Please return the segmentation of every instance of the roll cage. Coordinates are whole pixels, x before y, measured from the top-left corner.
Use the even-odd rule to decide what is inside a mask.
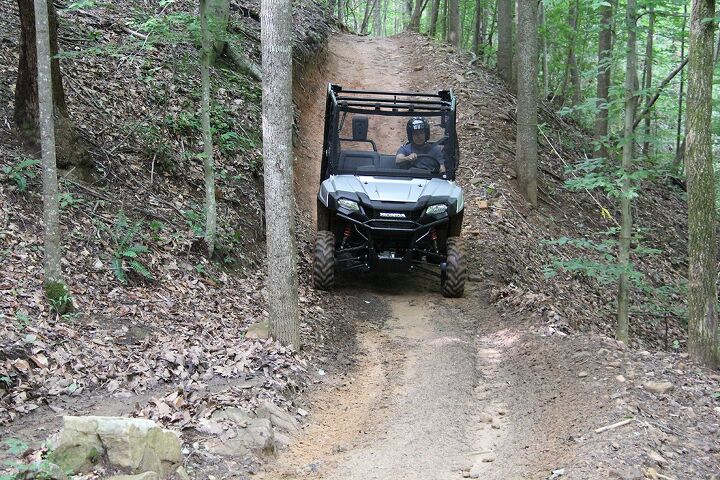
[[[385,165],[390,159],[381,157],[373,140],[367,138],[367,118],[363,119],[355,116],[352,122],[352,138],[341,138],[341,132],[346,115],[351,114],[374,116],[439,118],[443,136],[433,143],[442,147],[446,170],[442,177],[454,181],[459,160],[459,151],[456,133],[456,97],[451,90],[441,90],[436,93],[376,91],[345,89],[340,85],[329,83],[327,91],[321,172],[321,183],[332,175],[343,174],[360,174],[374,176],[396,176],[398,171]],[[343,151],[341,141],[368,143],[372,147],[371,151]],[[432,176],[428,171],[413,168],[407,173],[417,177]],[[345,168],[340,161],[343,155],[352,155],[353,168]]]

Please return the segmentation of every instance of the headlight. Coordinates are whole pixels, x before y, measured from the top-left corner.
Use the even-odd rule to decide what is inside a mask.
[[[342,207],[351,211],[351,212],[355,212],[359,211],[359,208],[357,202],[350,200],[342,198],[338,200],[338,204]]]
[[[447,205],[445,204],[435,204],[437,205],[432,205],[427,208],[426,210],[426,214],[431,215],[435,215],[439,214],[444,213],[447,211]]]

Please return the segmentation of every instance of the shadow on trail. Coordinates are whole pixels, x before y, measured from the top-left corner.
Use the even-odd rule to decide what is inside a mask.
[[[361,291],[381,296],[409,296],[416,295],[426,297],[435,297],[442,298],[440,291],[440,279],[424,273],[415,272],[406,274],[394,273],[368,272],[370,273],[349,273],[337,275],[336,280],[335,292],[342,294],[354,295]]]

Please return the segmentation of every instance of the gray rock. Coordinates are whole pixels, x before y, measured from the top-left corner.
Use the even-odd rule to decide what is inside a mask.
[[[645,478],[644,474],[639,468],[635,467],[629,467],[625,469],[610,469],[607,473],[608,478],[612,479],[625,480],[641,480]]]
[[[174,432],[160,428],[151,420],[134,418],[86,416],[82,417],[68,416],[63,418],[64,425],[59,437],[55,451],[56,462],[62,470],[77,473],[88,470],[105,455],[110,465],[127,469],[135,473],[154,472],[159,476],[164,476],[173,471],[173,465],[182,461],[181,444],[178,435]]]
[[[119,475],[108,477],[108,480],[159,480],[158,472],[148,472],[144,472],[140,474],[132,475]]]
[[[207,442],[206,448],[217,455],[233,457],[242,455],[251,451],[268,454],[273,454],[277,446],[272,425],[269,419],[262,419],[256,418],[251,420],[245,428],[239,428],[235,430],[236,437],[228,439],[213,439]]]
[[[493,416],[486,412],[483,412],[479,414],[478,418],[480,422],[485,423],[492,423],[493,421]]]
[[[266,401],[255,411],[257,417],[270,420],[273,426],[292,434],[296,433],[299,429],[299,424],[295,417],[288,412],[282,409],[270,401]]]
[[[663,394],[673,390],[675,386],[671,383],[666,381],[649,381],[644,384],[644,387],[646,390],[656,394]]]
[[[651,449],[648,453],[648,457],[651,462],[655,464],[662,465],[663,465],[667,464],[667,460],[659,453]]]
[[[214,420],[228,420],[236,425],[240,427],[245,427],[255,418],[249,411],[238,408],[227,408],[223,410],[218,410],[213,413],[212,418]]]

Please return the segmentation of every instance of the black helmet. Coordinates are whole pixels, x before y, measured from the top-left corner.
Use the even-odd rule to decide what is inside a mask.
[[[425,141],[427,142],[430,137],[430,126],[428,122],[422,117],[412,117],[407,123],[406,127],[408,140],[410,142],[412,142],[412,137],[414,132],[418,130],[424,130],[425,134]]]

